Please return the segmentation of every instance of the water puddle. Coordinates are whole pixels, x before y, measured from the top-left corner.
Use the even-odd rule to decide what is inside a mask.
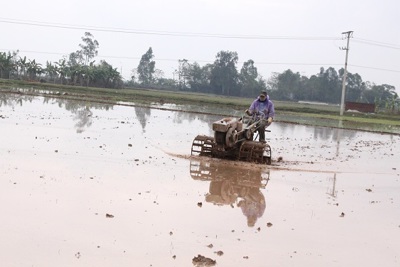
[[[66,266],[197,266],[203,263],[222,266],[398,266],[400,258],[400,195],[399,136],[323,127],[314,127],[297,124],[273,123],[267,136],[272,149],[272,166],[191,156],[190,149],[194,137],[199,134],[213,135],[210,125],[221,116],[196,113],[18,95],[2,95],[0,103],[0,202],[2,238],[0,245],[3,266]]]

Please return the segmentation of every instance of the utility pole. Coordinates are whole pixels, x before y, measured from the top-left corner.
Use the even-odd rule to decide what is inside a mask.
[[[342,86],[341,104],[340,109],[340,116],[343,116],[344,111],[345,107],[344,108],[345,96],[345,88],[347,76],[347,63],[348,59],[349,43],[350,37],[352,37],[353,33],[353,31],[350,31],[346,32],[342,32],[342,34],[345,34],[347,39],[347,47],[343,48],[340,49],[345,50],[346,50],[345,64]]]

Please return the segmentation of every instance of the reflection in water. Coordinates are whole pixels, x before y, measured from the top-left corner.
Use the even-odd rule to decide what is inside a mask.
[[[357,135],[358,131],[348,130],[343,130],[339,136],[337,135],[338,131],[336,130],[337,125],[333,126],[336,128],[331,127],[313,126],[280,122],[276,122],[278,123],[274,123],[272,128],[268,128],[272,131],[271,136],[277,136],[281,137],[292,136],[294,137],[312,139],[316,141],[322,141],[326,142],[335,141],[339,138],[344,139],[353,139]]]
[[[0,107],[4,105],[13,106],[22,106],[24,102],[34,102],[38,97],[33,95],[39,93],[44,95],[44,103],[59,103],[59,107],[64,107],[76,115],[75,119],[78,121],[75,126],[78,133],[85,131],[85,128],[90,127],[92,122],[90,117],[94,114],[93,109],[110,109],[115,105],[83,101],[78,101],[70,99],[66,99],[69,95],[61,93],[55,98],[48,94],[49,92],[45,90],[14,88],[12,94],[9,91],[0,93]],[[358,131],[348,130],[343,130],[338,137],[335,128],[338,127],[336,121],[329,120],[328,127],[322,127],[306,126],[311,123],[311,119],[301,118],[301,120],[295,120],[298,124],[278,122],[273,125],[271,136],[283,137],[288,136],[305,137],[325,141],[334,141],[338,139],[353,139],[358,135]],[[183,105],[163,104],[163,109],[185,110],[182,112],[173,112],[173,123],[181,123],[184,121],[199,121],[211,125],[216,120],[226,116],[220,115],[209,115],[212,114],[230,114],[228,116],[232,116],[241,117],[242,111],[224,107],[215,108],[204,105]],[[135,112],[144,132],[151,113],[151,108],[135,107]],[[398,126],[392,125],[384,126],[377,124],[373,126],[377,129],[380,127],[389,131],[398,133]],[[372,125],[362,127],[361,122],[353,127],[359,127],[371,130]],[[343,121],[340,128],[354,122]],[[154,108],[160,108],[159,104],[155,105],[150,105]],[[209,134],[213,134],[212,128],[208,128]],[[134,102],[129,104],[135,106]],[[386,129],[388,126],[390,130]]]
[[[340,143],[342,136],[343,129],[342,128],[343,124],[342,126],[342,120],[339,120],[338,125],[338,127],[335,132],[336,142],[336,157],[338,157],[340,152],[339,153],[340,149]]]
[[[198,120],[201,122],[205,123],[207,125],[211,126],[214,121],[221,119],[221,116],[215,115],[210,115],[197,113],[185,112],[174,112],[173,122],[179,124],[183,123],[184,121],[188,121],[190,122]],[[204,132],[204,129],[199,129],[199,134],[202,133],[208,135],[214,135],[214,132],[211,127],[208,127],[208,132]]]
[[[151,114],[151,108],[135,107],[134,106],[136,116],[140,123],[141,124],[143,133],[145,133],[145,130],[147,122]]]
[[[77,133],[81,133],[85,131],[84,130],[92,125],[92,112],[88,107],[84,107],[84,109],[81,109],[79,110],[75,113],[76,115],[74,119],[79,121],[75,124],[76,130],[77,128]]]
[[[331,139],[334,140],[338,140],[336,139],[341,138],[345,137],[349,139],[354,138],[357,132],[355,131],[348,131],[344,132],[339,135],[337,129],[326,127],[314,127],[314,139],[316,140],[321,139],[319,140],[324,140],[326,141]],[[341,130],[343,129],[338,129]]]
[[[0,96],[0,107],[5,106],[9,106],[13,107],[17,105],[20,106],[22,106],[23,102],[27,102],[25,101],[31,102],[36,97],[34,96],[29,95],[13,94],[1,93]]]
[[[86,102],[67,99],[59,98],[52,98],[44,97],[44,103],[48,103],[51,101],[55,101],[61,109],[62,106],[68,111],[69,111],[75,115],[74,119],[76,122],[75,127],[77,133],[84,133],[85,129],[90,127],[93,123],[92,119],[93,113],[92,109],[101,110],[108,110],[112,109],[113,105],[109,104],[90,102]]]
[[[217,115],[212,116],[212,115],[196,113],[186,112],[175,112],[174,115],[173,122],[176,123],[180,124],[184,121],[192,121],[197,120],[197,119],[210,125],[216,120],[215,117]],[[218,119],[220,119],[220,116],[218,116]]]
[[[333,175],[332,182],[332,187],[328,189],[328,190],[327,194],[334,198],[338,197],[337,196],[336,181],[336,175],[338,174],[334,173]]]
[[[265,188],[269,180],[269,170],[265,170],[260,168],[249,169],[245,168],[241,168],[231,164],[223,167],[220,163],[191,160],[190,165],[190,173],[192,178],[196,180],[206,181],[210,181],[209,191],[205,198],[206,202],[212,203],[216,205],[229,205],[233,208],[235,204],[240,208],[247,219],[247,224],[250,228],[254,226],[258,218],[263,216],[266,206],[265,198],[261,190]]]
[[[70,99],[62,98],[54,98],[46,96],[47,97],[43,97],[43,104],[50,104],[57,103],[60,108],[64,108],[68,111],[75,115],[74,120],[77,121],[75,125],[76,131],[78,133],[84,132],[86,128],[90,127],[92,124],[93,109],[98,110],[108,110],[112,109],[113,105],[111,104],[98,103],[94,102],[79,101]],[[13,107],[17,105],[22,107],[25,102],[32,103],[37,96],[15,93],[5,93],[0,95],[0,106],[9,106]],[[19,90],[29,94],[29,89],[21,89]]]

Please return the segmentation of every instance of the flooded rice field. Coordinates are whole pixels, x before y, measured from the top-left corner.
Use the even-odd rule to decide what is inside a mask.
[[[0,103],[0,194],[1,232],[0,251],[2,266],[246,266],[400,266],[400,136],[347,130],[280,123],[273,123],[267,136],[272,149],[272,166],[190,156],[191,142],[197,134],[213,135],[210,125],[221,117],[193,113],[146,108],[99,104],[38,97],[3,99]]]

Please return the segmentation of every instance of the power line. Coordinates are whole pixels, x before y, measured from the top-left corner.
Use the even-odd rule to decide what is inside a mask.
[[[313,63],[291,62],[265,62],[261,61],[259,62],[254,62],[258,65],[281,65],[304,66],[343,66],[339,63]],[[18,50],[18,52],[25,53],[43,54],[58,55],[67,55],[70,53],[50,52],[39,51],[25,50]],[[137,60],[142,57],[129,57],[123,56],[101,55],[101,54],[97,56],[99,59],[106,58],[122,59],[131,60]],[[396,70],[384,68],[381,68],[365,66],[352,64],[348,64],[348,66],[385,71],[394,72],[400,72],[400,70]],[[213,63],[213,60],[191,59],[186,59],[191,62],[206,63]],[[163,61],[178,62],[179,59],[159,58],[155,59],[159,61]],[[12,51],[12,49],[0,49],[0,51]],[[245,63],[243,62],[237,62],[240,63]]]
[[[375,41],[364,39],[358,38],[354,38],[354,41],[360,43],[369,45],[382,47],[389,48],[393,49],[400,50],[400,45],[386,43]]]
[[[18,20],[6,18],[0,18],[0,23],[4,23],[13,24],[33,26],[44,27],[57,28],[77,30],[86,30],[103,32],[118,33],[132,34],[153,35],[168,36],[183,37],[195,37],[218,38],[238,39],[275,40],[286,40],[309,41],[324,41],[341,40],[337,37],[331,37],[299,36],[272,36],[250,35],[238,35],[216,34],[205,33],[187,32],[158,31],[152,30],[145,30],[131,29],[117,28],[103,27],[91,26],[79,25],[63,24],[47,22]]]
[[[61,55],[66,55],[70,53],[51,52],[38,51],[26,50],[20,50],[16,49],[18,50],[8,49],[0,49],[0,51],[16,51],[26,53],[44,54],[48,54]]]
[[[338,66],[342,64],[337,63],[312,63],[290,62],[264,62],[260,61],[262,62],[256,62],[256,64],[261,65],[302,65],[319,66],[323,65]],[[43,54],[58,55],[68,55],[68,53],[52,52],[35,51],[29,50],[18,50],[18,52],[25,53]],[[103,55],[99,54],[97,57],[101,59],[104,58],[124,59],[131,60],[137,60],[141,58],[142,57],[133,57],[117,56]],[[189,61],[194,62],[209,63],[213,63],[214,61],[215,60],[190,59],[186,59]],[[156,58],[156,60],[161,61],[165,61],[178,62],[179,59],[161,58]],[[11,51],[11,49],[0,49],[0,51]],[[245,63],[240,61],[239,61],[238,63]]]
[[[349,64],[349,66],[363,68],[370,69],[379,70],[383,71],[396,72],[400,73],[400,70],[395,70],[383,68],[370,67],[366,66],[357,65]]]

